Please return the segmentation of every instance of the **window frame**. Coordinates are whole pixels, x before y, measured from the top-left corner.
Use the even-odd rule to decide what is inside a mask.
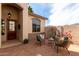
[[[40,32],[41,31],[41,21],[39,19],[36,18],[32,18],[32,32]],[[36,21],[36,23],[35,22],[33,23],[33,20]],[[37,22],[39,22],[39,24],[37,24]],[[39,27],[37,28],[37,27]],[[34,24],[35,23],[35,24]],[[35,28],[35,29],[34,29]],[[38,28],[39,28],[39,29]]]

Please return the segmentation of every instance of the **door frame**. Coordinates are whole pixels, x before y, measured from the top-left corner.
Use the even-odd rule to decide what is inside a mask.
[[[13,19],[7,19],[7,27],[6,25],[7,33],[7,40],[10,40],[8,38],[9,26],[9,21],[14,21],[15,22],[15,26],[16,38],[17,40],[17,33],[16,28],[17,26],[16,25],[17,21]]]

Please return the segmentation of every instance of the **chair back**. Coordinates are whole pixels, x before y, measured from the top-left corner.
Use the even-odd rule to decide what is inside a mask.
[[[41,39],[40,35],[36,35],[37,42],[38,41],[42,41],[39,39]]]
[[[66,47],[67,46],[69,41],[68,38],[69,37],[64,37],[63,46]]]

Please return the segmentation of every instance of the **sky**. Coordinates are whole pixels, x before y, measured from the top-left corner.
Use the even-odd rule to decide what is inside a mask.
[[[30,5],[32,8],[34,12],[35,13],[48,18],[48,21],[46,22],[46,26],[50,25],[57,26],[61,25],[59,26],[64,25],[68,25],[72,24],[79,23],[79,3],[31,3]]]

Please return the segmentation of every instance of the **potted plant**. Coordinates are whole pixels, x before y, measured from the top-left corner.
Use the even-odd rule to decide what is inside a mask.
[[[29,43],[28,42],[28,39],[25,38],[23,42],[25,44]]]

